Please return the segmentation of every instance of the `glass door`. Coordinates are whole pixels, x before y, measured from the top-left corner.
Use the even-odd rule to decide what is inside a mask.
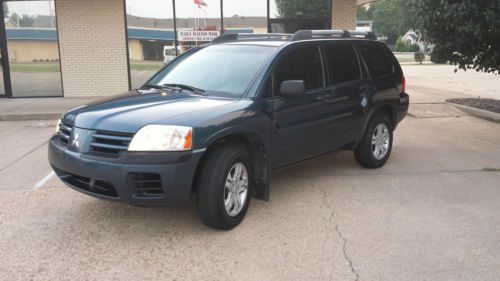
[[[3,81],[9,79],[4,79],[9,76],[8,75],[5,65],[8,69],[8,61],[5,54],[6,54],[6,41],[5,24],[4,15],[5,17],[4,9],[6,5],[6,4],[1,1],[2,3],[0,6],[0,98],[5,97],[6,97],[7,90],[6,83]]]
[[[1,51],[0,52],[0,97],[5,97],[5,93],[6,93],[5,89],[4,78],[4,74],[3,61]]]
[[[4,20],[5,26],[8,55],[9,73],[13,97],[58,97],[62,96],[62,87],[60,70],[58,40],[55,7],[54,0],[43,1],[34,0],[30,1],[2,1],[4,4]],[[4,60],[4,68],[6,60]]]

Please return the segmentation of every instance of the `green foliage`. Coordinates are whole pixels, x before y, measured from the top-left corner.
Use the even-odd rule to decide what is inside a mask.
[[[409,0],[378,0],[373,6],[373,24],[375,33],[388,36],[388,44],[394,44],[398,36],[404,35],[410,28],[416,28],[415,23],[415,14],[413,8],[409,4]]]
[[[276,4],[278,13],[278,17],[294,18],[298,17],[311,18],[328,18],[330,17],[329,13],[330,9],[329,10],[330,0],[276,0]]]
[[[419,25],[428,39],[436,45],[430,60],[448,61],[462,70],[473,69],[479,71],[500,73],[500,1],[496,0],[409,0],[416,13]]]
[[[395,51],[398,52],[419,52],[420,50],[420,48],[418,44],[413,44],[411,45],[405,42],[401,36],[397,39],[395,46]]]
[[[20,27],[33,27],[35,21],[35,17],[24,14],[19,20],[19,23]]]
[[[397,40],[395,46],[395,51],[400,52],[406,52],[407,50],[407,45],[403,40],[401,35]]]
[[[413,45],[409,45],[407,49],[408,52],[419,52],[420,50],[420,46],[417,44],[411,44]]]
[[[415,61],[421,64],[422,64],[425,59],[425,54],[422,52],[416,52],[415,51],[414,56]]]
[[[440,54],[439,50],[435,49],[434,49],[432,53],[430,55],[430,59],[433,63],[440,64],[446,64],[447,62],[447,61],[446,57]]]
[[[358,6],[357,11],[357,19],[360,20],[373,20],[373,17],[374,5],[361,5],[363,6]]]
[[[11,21],[15,23],[19,24],[19,27],[33,27],[35,21],[35,17],[34,16],[30,16],[25,14],[21,17],[16,13],[12,13],[12,14],[10,17]]]

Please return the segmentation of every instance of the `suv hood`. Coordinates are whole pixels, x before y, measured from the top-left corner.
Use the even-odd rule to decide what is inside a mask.
[[[134,91],[125,95],[95,102],[88,105],[76,108],[65,113],[62,118],[63,122],[79,128],[88,129],[112,131],[130,133],[135,133],[142,127],[149,124],[187,125],[195,127],[197,120],[191,120],[190,115],[196,112],[207,110],[237,102],[239,100],[231,99],[197,96],[180,93],[163,95],[158,91],[146,94],[138,94]],[[183,118],[175,118],[181,116],[183,114]]]

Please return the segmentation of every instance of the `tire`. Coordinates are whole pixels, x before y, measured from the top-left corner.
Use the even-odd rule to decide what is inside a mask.
[[[371,169],[382,167],[387,161],[391,153],[393,141],[393,126],[389,119],[385,116],[377,114],[372,117],[363,138],[361,142],[354,152],[355,160],[362,166],[366,168],[373,168]],[[377,134],[382,133],[378,139]]]
[[[240,224],[244,217],[248,208],[251,198],[253,195],[251,162],[247,151],[242,147],[234,145],[217,148],[209,154],[201,169],[197,182],[197,206],[199,215],[202,221],[208,226],[216,229],[227,230],[231,229]],[[244,178],[245,170],[247,183],[246,193],[243,201]],[[237,170],[240,167],[242,177],[236,176]],[[236,181],[233,177],[238,178]]]

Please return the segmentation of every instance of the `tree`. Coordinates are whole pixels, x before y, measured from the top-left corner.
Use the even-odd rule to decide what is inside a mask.
[[[307,18],[330,18],[329,11],[329,4],[331,0],[276,0],[276,4],[278,12],[278,16],[288,18],[304,17]]]
[[[371,4],[366,4],[364,5],[358,6],[357,11],[357,19],[360,20],[373,20],[373,13],[375,5]]]
[[[409,5],[409,0],[380,0],[375,3],[373,9],[373,23],[374,31],[378,34],[386,35],[388,38],[388,44],[394,44],[398,36],[404,35],[410,28],[416,28],[415,21],[416,23],[416,16],[413,9],[413,6]]]
[[[4,17],[8,17],[9,11],[7,3],[3,2],[3,11]]]
[[[35,17],[24,14],[19,20],[19,27],[33,27],[35,21]]]
[[[418,23],[426,37],[429,41],[435,44],[433,55],[443,61],[448,61],[462,70],[473,69],[479,71],[499,73],[500,69],[500,1],[496,0],[411,0],[412,6],[418,16]]]

